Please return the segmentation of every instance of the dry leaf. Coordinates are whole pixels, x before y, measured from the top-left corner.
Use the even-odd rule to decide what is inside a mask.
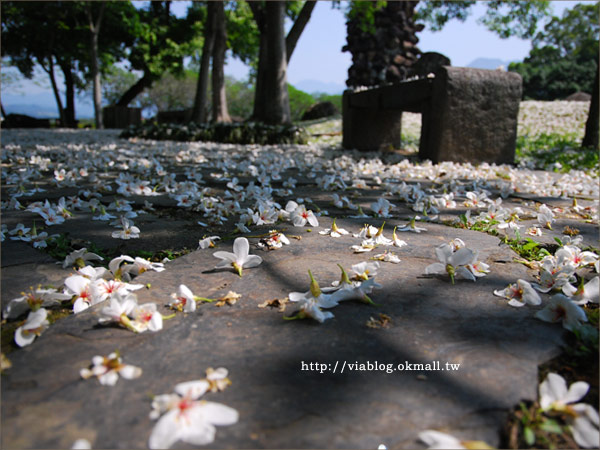
[[[282,300],[278,299],[268,300],[258,305],[259,308],[264,308],[268,307],[273,308],[278,308],[280,312],[284,312],[288,301],[287,297]]]
[[[383,328],[387,328],[390,326],[391,322],[391,317],[385,314],[381,313],[380,313],[378,318],[376,319],[372,317],[370,317],[366,323],[367,327],[376,329]]]
[[[226,295],[218,299],[215,305],[218,307],[224,306],[226,304],[230,305],[234,305],[237,301],[239,299],[243,296],[240,294],[235,293],[237,292],[229,291]]]

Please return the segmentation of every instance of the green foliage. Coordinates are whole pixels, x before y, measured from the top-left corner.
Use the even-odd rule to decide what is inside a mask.
[[[315,99],[311,95],[297,89],[290,84],[288,84],[288,93],[289,97],[290,109],[292,121],[299,121],[304,113],[309,107],[315,103]]]
[[[518,162],[535,168],[560,172],[568,172],[571,170],[590,170],[599,173],[599,156],[597,150],[591,149],[581,149],[579,146],[579,138],[574,134],[561,135],[555,133],[551,134],[542,134],[534,138],[527,136],[518,136],[516,144],[516,157]]]
[[[254,86],[246,81],[238,81],[233,78],[226,76],[226,87],[228,107],[230,116],[242,119],[246,119],[250,117],[252,113],[252,107],[254,99]]]
[[[108,68],[105,73],[102,80],[102,95],[107,104],[111,105],[116,103],[126,90],[137,81],[139,77],[130,71],[126,70],[114,65]],[[91,96],[91,85],[89,90]]]
[[[180,110],[193,107],[193,104],[197,81],[197,74],[190,71],[186,71],[178,73],[166,73],[160,78],[160,82],[154,83],[152,87],[144,92],[139,101],[143,108],[148,108],[154,111],[163,111]]]
[[[234,56],[238,58],[244,63],[255,67],[258,61],[259,31],[247,2],[236,1],[227,3],[225,8],[228,46]],[[297,2],[288,2],[288,4],[293,3]]]
[[[337,95],[332,95],[324,93],[313,93],[312,95],[314,98],[316,102],[325,102],[327,101],[332,103],[338,110],[341,114],[342,108],[342,95],[336,94]]]
[[[377,0],[375,1],[353,1],[349,2],[349,7],[346,12],[346,17],[350,20],[359,22],[361,30],[367,33],[374,34],[376,29],[375,26],[375,12],[386,7],[388,1],[382,0]]]
[[[503,39],[513,36],[521,38],[530,38],[534,36],[536,31],[538,22],[549,14],[549,2],[545,0],[526,1],[522,0],[509,2],[497,0],[485,2],[487,9],[485,15],[478,21]],[[477,2],[467,0],[465,1],[420,1],[415,16],[415,21],[421,21],[429,25],[431,31],[440,31],[453,18],[464,22],[470,14],[470,9]]]
[[[184,68],[184,57],[192,54],[200,48],[202,41],[198,38],[200,25],[194,20],[186,18],[177,18],[170,12],[169,1],[151,1],[146,7],[127,17],[124,23],[131,31],[134,37],[129,52],[128,60],[132,69],[144,71],[145,75],[157,80],[166,72],[181,74]]]
[[[206,141],[237,144],[252,144],[267,145],[290,144],[307,144],[308,136],[304,129],[293,125],[270,125],[249,122],[237,123],[197,124],[192,122],[186,125],[147,123],[140,126],[132,126],[123,131],[119,137],[125,138],[136,137],[157,140],[192,141]]]
[[[429,1],[425,2],[420,2],[418,9],[415,15],[415,20],[428,23],[430,31],[440,31],[449,20],[456,19],[464,23],[470,13],[470,9],[475,3],[475,1]]]
[[[519,1],[509,2],[498,0],[486,2],[487,12],[479,21],[490,30],[496,33],[502,38],[507,38],[515,36],[524,39],[530,38],[534,37],[537,30],[537,25],[540,20],[548,16],[550,12],[549,0]]]
[[[564,12],[562,18],[553,17],[543,30],[538,33],[533,41],[534,46],[529,55],[523,62],[510,64],[509,70],[519,73],[523,78],[524,97],[539,100],[551,100],[563,98],[577,91],[592,92],[598,58],[599,20],[598,4],[591,5],[579,4],[573,8]]]
[[[551,254],[546,247],[553,249],[557,248],[553,245],[549,245],[543,246],[539,243],[534,241],[530,238],[523,240],[517,239],[519,238],[512,239],[506,236],[502,238],[502,243],[509,245],[513,251],[523,258],[528,261],[541,261],[546,256]]]

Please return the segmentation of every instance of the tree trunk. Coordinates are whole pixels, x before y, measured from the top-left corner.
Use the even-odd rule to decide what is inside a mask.
[[[92,12],[93,4],[88,1],[86,10],[89,24],[91,45],[91,73],[93,81],[93,98],[96,129],[103,129],[102,102],[101,81],[98,60],[98,39],[104,11],[106,4],[105,2],[101,2],[100,9],[97,19],[95,21]]]
[[[287,64],[284,26],[285,14],[285,1],[267,1],[265,8],[265,17],[266,33],[268,45],[266,50],[267,62],[265,69],[265,84],[264,88],[265,104],[264,116],[258,119],[269,124],[283,124],[291,122],[291,117],[287,85]]]
[[[297,18],[289,32],[285,40],[286,46],[286,62],[289,64],[290,59],[298,41],[300,36],[304,30],[311,16],[313,10],[316,5],[316,1],[312,0],[307,0],[304,4]]]
[[[75,84],[70,63],[62,61],[59,61],[59,65],[63,73],[65,86],[66,101],[66,105],[64,110],[65,114],[65,121],[64,126],[71,128],[76,127],[75,112]]]
[[[53,91],[57,105],[59,114],[59,118],[61,126],[66,126],[67,121],[66,119],[65,112],[63,107],[62,102],[56,81],[54,73],[54,65],[53,61],[52,56],[48,56],[48,61],[49,63],[47,68],[44,64],[43,60],[39,62],[44,71],[48,73]]]
[[[221,1],[215,3],[215,37],[212,55],[212,122],[223,122],[230,123],[231,119],[228,113],[228,109],[226,96],[224,68],[225,60],[225,55],[227,48],[227,38],[225,18],[224,3]]]
[[[193,110],[191,120],[197,123],[203,123],[207,121],[206,112],[207,95],[210,65],[210,61],[213,50],[215,38],[216,2],[210,1],[207,7],[207,15],[206,24],[204,32],[204,42],[202,52],[201,63],[198,78]]]
[[[347,45],[343,46],[342,51],[349,51],[352,55],[352,64],[348,70],[347,86],[351,87],[366,86],[374,86],[402,81],[411,76],[411,67],[416,63],[421,52],[416,45],[419,40],[416,34],[423,29],[422,25],[414,24],[414,15],[418,1],[388,1],[380,8],[376,2],[353,2],[350,18],[347,22]],[[367,25],[365,6],[372,9],[374,23],[371,28]]]
[[[600,65],[597,61],[597,68],[590,106],[588,117],[586,124],[585,133],[582,143],[582,148],[590,148],[599,149],[599,129],[600,125],[599,110],[599,79]]]
[[[141,78],[124,93],[116,104],[116,106],[120,106],[125,107],[129,105],[143,90],[150,87],[154,81],[154,77],[146,71],[142,78]]]
[[[258,61],[255,84],[255,91],[253,107],[253,113],[248,121],[260,121],[264,116],[265,104],[265,96],[264,92],[265,80],[265,71],[267,63],[267,47],[268,45],[266,33],[265,16],[265,8],[263,2],[253,1],[247,1],[251,10],[259,32],[259,54]]]

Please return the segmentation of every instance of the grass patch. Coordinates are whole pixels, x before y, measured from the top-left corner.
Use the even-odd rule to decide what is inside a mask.
[[[568,335],[566,339],[566,345],[562,354],[539,367],[539,383],[545,380],[549,373],[557,373],[565,379],[568,386],[578,381],[583,381],[589,384],[590,388],[587,394],[580,402],[590,404],[598,411],[599,404],[598,370],[599,366],[598,329],[598,314],[599,310],[597,304],[589,304],[584,307],[589,322],[579,331]],[[522,402],[509,413],[509,417],[501,435],[501,448],[517,449],[528,448],[539,448],[543,449],[564,448],[576,449],[580,448],[574,440],[568,428],[569,418],[565,413],[551,412],[541,412],[539,402]]]
[[[103,249],[92,242],[74,241],[65,234],[61,234],[54,238],[47,241],[47,247],[41,250],[47,253],[58,261],[64,261],[67,255],[74,251],[85,247],[88,252],[94,253],[104,258],[104,260],[97,263],[101,266],[107,267],[109,262],[123,253],[117,249]],[[190,253],[192,249],[183,248],[181,249],[170,249],[154,251],[138,250],[133,250],[128,252],[128,256],[144,258],[152,262],[161,262],[165,259],[173,260],[179,257]]]
[[[553,133],[551,134],[542,134],[536,137],[531,138],[528,136],[518,136],[516,144],[516,156],[517,162],[534,168],[564,173],[574,170],[595,170],[598,174],[598,151],[591,148],[581,148],[579,140],[575,134],[571,133],[562,135]]]

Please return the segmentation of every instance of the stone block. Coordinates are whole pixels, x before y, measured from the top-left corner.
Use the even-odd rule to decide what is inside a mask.
[[[435,163],[441,161],[449,161],[479,163],[485,162],[501,164],[505,163],[512,164],[514,160],[519,105],[522,93],[522,80],[519,74],[501,71],[443,66],[436,72],[433,87],[432,101],[423,111],[423,125],[419,155],[420,159],[428,159]]]
[[[402,111],[396,110],[384,110],[370,105],[379,105],[378,93],[371,94],[367,92],[354,94],[350,91],[345,91],[343,97],[343,148],[354,149],[364,151],[397,148],[401,145],[401,129]],[[368,107],[355,107],[350,101],[363,101]],[[354,95],[360,95],[355,100]]]
[[[134,108],[118,106],[110,106],[103,108],[104,128],[110,128],[121,129],[126,128],[131,125],[140,125],[142,121],[141,108]]]

